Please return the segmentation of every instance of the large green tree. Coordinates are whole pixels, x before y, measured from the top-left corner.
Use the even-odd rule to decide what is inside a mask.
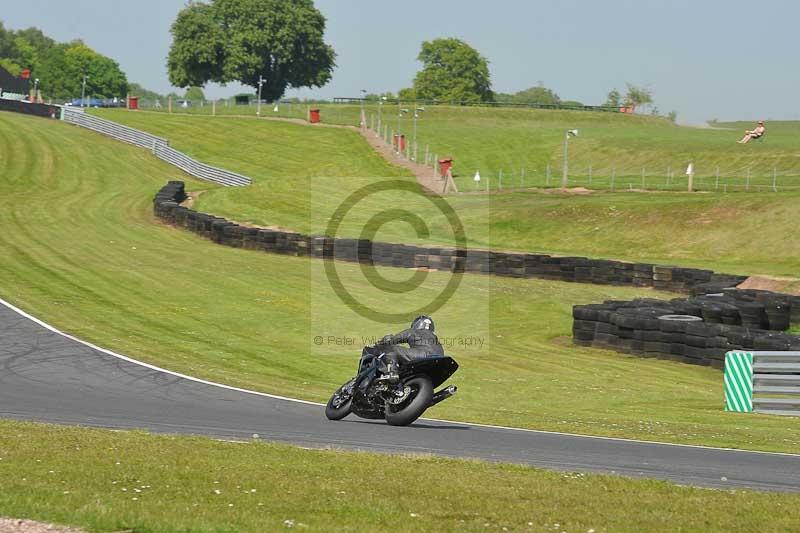
[[[41,59],[40,77],[42,90],[50,97],[58,99],[75,98],[81,95],[84,74],[86,77],[86,97],[98,97],[102,98],[123,97],[127,94],[128,85],[126,77],[115,61],[96,52],[79,40],[68,43],[55,45],[48,50]]]
[[[40,79],[39,87],[46,96],[59,99],[80,97],[84,75],[88,76],[86,86],[87,96],[100,97],[125,97],[127,90],[127,78],[115,61],[94,51],[79,40],[68,43],[57,43],[36,28],[29,28],[21,30],[7,30],[0,21],[0,64],[16,75],[23,69],[30,69],[32,78]]]
[[[423,42],[421,51],[417,59],[424,64],[413,82],[419,99],[459,102],[487,102],[493,100],[488,62],[480,53],[464,41],[451,38]]]
[[[288,88],[311,87],[322,87],[330,80],[335,66],[335,51],[324,42],[325,18],[315,7],[312,0],[211,0],[211,3],[193,2],[180,12],[171,29],[173,40],[167,63],[170,81],[177,87],[203,86],[210,81],[224,84],[237,81],[257,89],[260,76],[263,77],[262,98],[269,100],[278,100]]]

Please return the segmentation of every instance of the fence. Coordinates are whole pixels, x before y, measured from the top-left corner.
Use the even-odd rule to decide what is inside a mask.
[[[80,111],[64,107],[62,117],[65,122],[92,130],[124,142],[151,150],[157,157],[195,177],[200,179],[217,183],[227,186],[245,186],[251,184],[252,180],[248,177],[199,162],[180,152],[170,147],[168,140],[104,119],[90,115]]]
[[[7,111],[38,116],[46,118],[58,118],[59,110],[57,106],[34,103],[30,103],[15,99],[10,99],[0,98],[0,111]]]
[[[577,103],[565,103],[551,104],[531,102],[479,102],[457,101],[419,100],[407,101],[394,98],[385,100],[387,104],[401,105],[403,103],[431,106],[437,105],[446,106],[469,107],[512,108],[548,109],[559,110],[594,111],[619,113],[628,108],[618,106],[597,106],[585,105]],[[368,104],[376,104],[379,100],[354,97],[333,97],[333,104],[339,104],[360,105],[361,103]]]
[[[726,411],[741,412],[755,412],[778,415],[800,416],[800,352],[765,352],[730,352],[726,354],[724,374]]]
[[[666,166],[662,168],[623,166],[594,167],[589,165],[579,168],[571,163],[567,177],[566,187],[582,187],[595,190],[622,191],[687,191],[689,187],[689,178],[684,172],[685,165]],[[692,178],[692,190],[710,192],[779,192],[800,190],[800,171],[796,168],[782,168],[776,166],[754,164],[736,168],[723,168],[719,166],[695,166]],[[490,173],[480,168],[481,181],[472,183],[472,175],[461,175],[458,179],[463,191],[486,190],[506,190],[530,188],[557,188],[563,185],[563,167],[556,165],[545,165],[538,168],[529,167],[507,168]]]

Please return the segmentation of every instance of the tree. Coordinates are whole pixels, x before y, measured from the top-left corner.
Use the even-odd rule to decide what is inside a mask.
[[[673,123],[675,123],[677,119],[678,114],[677,111],[673,111],[675,110],[671,111],[667,114],[668,121],[669,120]]]
[[[540,85],[517,92],[513,94],[503,93],[494,93],[494,101],[498,103],[533,104],[548,105],[557,105],[561,103],[560,97],[552,90],[543,86],[540,81]]]
[[[460,39],[450,38],[423,42],[418,59],[424,66],[416,75],[414,85],[419,99],[459,102],[491,102],[493,98],[488,61],[469,45]]]
[[[418,97],[417,92],[414,88],[403,88],[398,91],[397,98],[403,101],[416,101]]]
[[[512,101],[516,103],[530,103],[546,105],[558,105],[561,101],[560,97],[553,91],[540,85],[536,87],[532,87],[522,91],[517,92],[513,97]]]
[[[634,107],[652,104],[653,102],[652,92],[648,89],[643,87],[637,87],[627,83],[627,92],[625,96],[625,105]]]
[[[40,77],[42,90],[51,97],[58,99],[74,98],[81,94],[84,74],[86,77],[86,97],[124,97],[127,93],[128,87],[127,78],[115,61],[96,52],[80,41],[75,41],[65,44],[58,44],[50,48],[44,55],[41,61],[41,70]]]
[[[167,63],[170,81],[177,87],[204,86],[209,80],[223,84],[236,81],[258,89],[259,76],[263,77],[262,98],[269,101],[280,99],[288,88],[311,87],[323,87],[331,78],[336,55],[332,47],[323,42],[326,18],[314,7],[313,0],[211,0],[211,3],[192,2],[179,13],[171,29],[173,40]]]
[[[613,89],[608,93],[606,101],[603,105],[606,107],[620,108],[622,105],[622,97],[617,89]]]
[[[128,84],[128,95],[132,96],[136,96],[142,101],[166,101],[166,97],[154,91],[152,91],[144,87],[138,83],[132,82]]]
[[[23,69],[20,65],[8,59],[0,58],[0,66],[9,72],[12,76],[19,77]]]
[[[39,78],[41,91],[51,97],[59,99],[79,96],[84,73],[88,75],[87,84],[87,94],[103,97],[125,96],[127,87],[127,80],[116,62],[96,52],[80,41],[58,44],[37,28],[29,28],[15,31],[6,29],[0,21],[0,63],[15,75],[23,69],[31,69],[31,78]]]
[[[14,38],[14,45],[16,52],[17,63],[26,69],[30,69],[34,75],[38,72],[40,64],[38,50],[23,37],[18,36]]]
[[[188,89],[185,94],[184,99],[194,102],[200,102],[205,100],[205,97],[202,88],[194,86]]]

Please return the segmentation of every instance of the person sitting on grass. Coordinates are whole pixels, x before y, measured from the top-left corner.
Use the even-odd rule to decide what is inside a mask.
[[[752,139],[757,139],[761,137],[765,134],[765,130],[764,121],[760,120],[754,130],[745,130],[745,136],[740,140],[736,142],[743,144],[747,143]]]

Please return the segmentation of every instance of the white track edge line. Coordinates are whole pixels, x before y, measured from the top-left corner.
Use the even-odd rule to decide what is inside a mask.
[[[316,406],[322,406],[326,404],[276,395],[227,385],[179,373],[131,358],[100,347],[63,332],[0,298],[0,303],[16,313],[50,331],[78,343],[116,358],[150,369],[194,382],[225,389],[268,398]],[[494,425],[443,419],[420,418],[427,421],[466,425],[491,429],[571,437],[589,439],[678,447],[741,453],[800,457],[800,454],[718,447],[708,446],[624,438],[581,434]]]
[[[78,343],[116,358],[141,366],[177,377],[206,385],[218,387],[233,391],[256,395],[269,398],[294,402],[318,406],[323,406],[324,404],[309,401],[286,397],[226,385],[183,374],[169,370],[125,356],[103,348],[65,333],[20,309],[1,298],[0,303],[7,307],[13,311],[50,331]]]

